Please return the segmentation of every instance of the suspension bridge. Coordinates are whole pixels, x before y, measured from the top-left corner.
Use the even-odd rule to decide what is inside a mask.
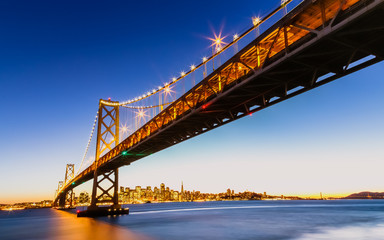
[[[305,0],[298,3],[291,0],[286,0],[277,8],[264,17],[254,17],[250,28],[244,32],[233,36],[229,43],[219,34],[212,38],[212,56],[203,58],[199,64],[189,66],[188,70],[173,78],[167,83],[130,100],[121,102],[106,100],[99,100],[99,106],[86,150],[81,163],[76,173],[73,164],[67,164],[65,180],[60,182],[54,198],[55,206],[71,207],[73,203],[73,188],[93,178],[93,186],[90,210],[97,209],[99,205],[111,205],[111,209],[120,208],[118,201],[118,169],[140,159],[198,135],[261,110],[275,104],[384,60],[384,0]]]

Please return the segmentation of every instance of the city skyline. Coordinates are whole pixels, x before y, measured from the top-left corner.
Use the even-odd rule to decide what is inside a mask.
[[[182,181],[179,190],[169,188],[165,183],[161,183],[156,186],[144,186],[138,185],[133,187],[129,186],[119,186],[118,197],[118,202],[121,204],[137,204],[150,203],[173,202],[187,202],[222,201],[237,201],[260,200],[325,200],[348,199],[384,199],[384,192],[362,192],[340,197],[331,196],[327,196],[321,192],[316,196],[306,197],[275,195],[271,195],[266,192],[253,192],[246,190],[243,192],[228,188],[226,191],[218,193],[206,192],[202,192],[197,189],[190,190],[185,188]],[[0,204],[0,210],[11,211],[32,208],[52,208],[53,200],[41,200],[43,201],[31,202],[21,202],[10,204]],[[80,192],[74,192],[72,199],[72,205],[68,207],[89,206],[91,202],[91,194],[85,190]],[[109,198],[106,198],[105,201],[113,201]]]
[[[213,37],[212,27],[217,33],[222,27],[224,36],[230,37],[252,23],[252,17],[265,14],[279,3],[259,1],[257,6],[251,1],[242,1],[242,6],[227,6],[204,3],[206,7],[193,6],[184,16],[179,12],[188,4],[175,2],[170,9],[153,2],[162,13],[153,10],[145,14],[131,9],[145,10],[145,5],[121,3],[107,8],[102,3],[95,3],[84,16],[82,11],[89,6],[85,3],[76,5],[76,11],[70,11],[76,2],[54,7],[48,3],[33,7],[36,12],[28,14],[30,5],[26,2],[22,7],[6,2],[0,14],[9,25],[0,27],[5,33],[0,40],[2,55],[0,62],[4,67],[0,71],[2,101],[1,106],[8,115],[0,119],[3,136],[0,141],[2,151],[0,176],[0,203],[7,203],[48,199],[52,198],[58,182],[64,178],[65,163],[74,163],[76,168],[81,160],[99,99],[126,100],[167,81],[174,75],[209,54],[210,41],[207,37]],[[203,192],[224,192],[227,188],[275,194],[306,196],[318,196],[319,192],[333,196],[345,196],[351,193],[363,191],[382,191],[381,162],[384,155],[382,151],[384,128],[381,123],[384,116],[384,110],[379,107],[384,101],[382,93],[384,85],[380,78],[384,73],[384,63],[380,63],[232,123],[152,155],[120,169],[120,185],[137,185],[152,186],[159,182],[168,182],[173,189],[182,180],[188,184],[188,189],[198,189]],[[76,192],[90,189],[90,181],[77,188]],[[239,11],[230,16],[233,7]],[[72,17],[65,14],[68,9]],[[143,24],[136,25],[135,19]]]

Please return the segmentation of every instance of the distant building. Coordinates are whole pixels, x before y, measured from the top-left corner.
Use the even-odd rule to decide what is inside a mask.
[[[153,188],[153,192],[151,186],[147,186],[145,189],[140,186],[136,186],[134,189],[120,187],[119,200],[120,203],[140,203],[149,202],[156,201],[154,202],[173,201],[215,201],[228,200],[226,201],[235,200],[262,200],[263,198],[274,199],[288,199],[286,200],[301,199],[293,196],[268,196],[266,192],[262,193],[258,193],[247,191],[236,193],[232,190],[228,188],[226,192],[220,193],[202,193],[198,191],[193,190],[192,192],[184,190],[183,182],[181,182],[181,191],[179,192],[166,187],[164,183],[160,183],[160,188],[156,187]],[[88,193],[84,192],[79,195],[79,203],[89,203],[89,198]],[[42,203],[38,204],[42,206]]]

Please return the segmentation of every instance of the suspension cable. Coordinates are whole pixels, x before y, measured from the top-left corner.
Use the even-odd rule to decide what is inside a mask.
[[[92,128],[89,140],[86,147],[85,152],[82,159],[80,166],[77,171],[75,175],[79,175],[77,174],[81,171],[80,170],[84,163],[84,161],[87,155],[89,147],[90,147],[91,140],[92,140],[95,128],[98,118],[98,114],[99,112],[97,111],[96,115]]]
[[[121,106],[129,109],[146,109],[155,108],[157,107],[166,106],[173,103],[175,101],[170,101],[172,102],[169,102],[157,105],[145,106],[133,106],[123,105]]]

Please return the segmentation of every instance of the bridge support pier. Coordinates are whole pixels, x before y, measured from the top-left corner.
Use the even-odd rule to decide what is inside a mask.
[[[63,196],[59,198],[58,202],[58,206],[60,209],[64,209],[65,207],[65,201],[66,203],[65,195],[61,195]]]
[[[66,208],[72,208],[76,207],[74,205],[74,194],[73,189],[69,190],[65,195],[66,196],[65,199],[65,206],[69,206]]]
[[[97,170],[94,173],[94,177],[93,188],[92,193],[91,204],[86,211],[78,212],[78,217],[92,217],[112,215],[128,214],[130,209],[123,209],[118,201],[118,168],[115,169],[110,170],[103,173],[98,176]],[[99,206],[99,204],[104,204],[113,204],[109,206]],[[98,196],[98,190],[100,190],[100,194]]]
[[[94,173],[94,177],[92,194],[90,207],[87,209],[96,209],[98,208],[97,204],[104,203],[112,203],[111,208],[116,209],[121,208],[118,202],[118,168],[111,170],[103,173],[98,176],[97,170]],[[102,191],[98,196],[98,190]]]
[[[63,207],[74,208],[74,193],[72,188],[65,193],[65,202]],[[74,178],[75,173],[74,170],[74,164],[67,164],[66,167],[65,179],[65,183],[71,179]]]

